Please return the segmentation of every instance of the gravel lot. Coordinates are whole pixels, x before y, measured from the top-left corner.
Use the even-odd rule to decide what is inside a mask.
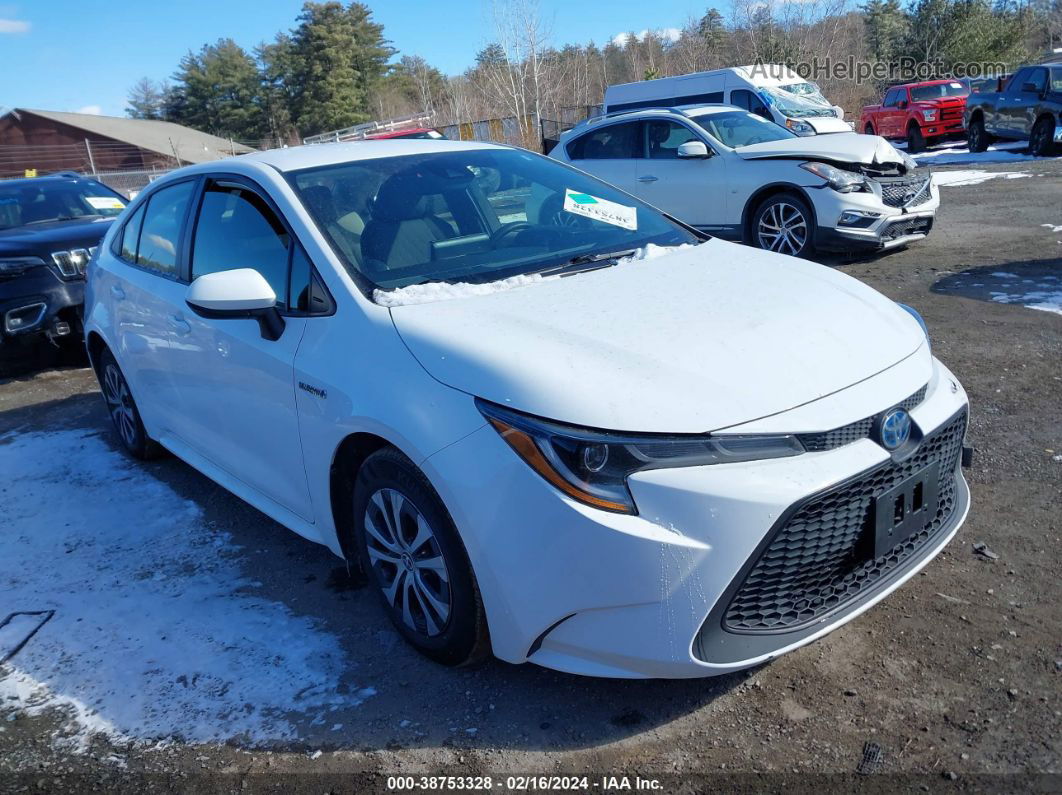
[[[160,737],[114,742],[97,738],[80,750],[58,741],[69,719],[61,710],[32,711],[13,699],[0,704],[0,791],[208,791],[279,790],[314,792],[384,790],[388,774],[492,775],[499,790],[506,774],[592,775],[656,777],[665,791],[852,787],[867,742],[879,745],[884,756],[863,783],[873,789],[1056,791],[1061,790],[1062,556],[1059,543],[1062,496],[1062,314],[1027,308],[1019,297],[1062,281],[1062,159],[983,167],[988,171],[1025,171],[1032,176],[945,188],[936,230],[926,242],[881,258],[831,264],[923,312],[937,353],[962,380],[973,401],[970,439],[978,451],[969,477],[974,499],[968,522],[947,550],[917,577],[870,612],[819,642],[751,672],[717,679],[637,682],[584,679],[495,661],[471,672],[437,668],[397,641],[376,602],[329,552],[286,531],[172,457],[146,465],[146,474],[197,506],[203,531],[229,534],[223,554],[263,599],[336,638],[355,680],[376,692],[321,723],[293,702],[286,717],[297,736],[250,744],[234,736],[221,743],[195,745]],[[29,432],[98,431],[114,447],[92,373],[83,368],[23,372],[0,380],[0,505],[19,463],[3,451]],[[36,607],[5,605],[5,584],[28,573],[8,571],[0,555],[0,614]],[[58,577],[69,559],[57,549],[54,570],[31,573],[40,578]],[[95,705],[102,717],[123,698],[120,690]],[[67,476],[56,475],[50,488],[66,489]],[[997,560],[973,552],[986,543]],[[4,545],[16,542],[5,528],[0,509]],[[47,683],[49,670],[30,672]],[[193,610],[176,598],[173,610]]]

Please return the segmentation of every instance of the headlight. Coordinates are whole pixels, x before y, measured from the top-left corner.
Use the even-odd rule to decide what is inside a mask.
[[[897,302],[897,305],[912,316],[918,323],[922,329],[925,335],[927,343],[931,348],[931,341],[927,326],[919,312],[910,306]]]
[[[0,275],[7,276],[17,275],[30,268],[46,264],[43,260],[37,257],[28,256],[30,257],[18,257],[0,258]]]
[[[861,191],[866,188],[867,183],[863,176],[819,162],[804,162],[800,167],[826,180],[830,187],[839,192],[846,193]]]
[[[798,438],[790,435],[661,435],[614,433],[570,426],[529,416],[477,399],[476,404],[481,413],[517,454],[539,475],[568,496],[590,506],[614,512],[633,514],[637,512],[627,484],[628,477],[635,472],[653,469],[710,465],[792,456],[805,452]]]
[[[899,150],[895,150],[899,156],[907,171],[912,171],[918,168],[918,164],[916,160],[908,154]]]
[[[816,134],[813,126],[807,122],[790,118],[786,118],[786,126],[790,131],[803,136]]]

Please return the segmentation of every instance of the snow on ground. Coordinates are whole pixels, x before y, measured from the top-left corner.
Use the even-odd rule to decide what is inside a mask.
[[[988,294],[992,302],[1011,304],[1021,304],[1028,308],[1062,314],[1062,278],[1054,276],[1043,276],[1038,279],[1026,279],[1010,272],[994,272],[990,275],[1000,280],[1001,284],[992,286]]]
[[[984,170],[975,169],[971,170],[958,170],[939,172],[934,172],[932,176],[934,184],[940,187],[947,187],[976,185],[996,178],[1013,179],[1031,177],[1030,173],[1022,171],[1021,172],[1003,171],[991,172]]]
[[[70,430],[0,437],[0,495],[4,554],[0,561],[0,622],[9,612],[55,610],[55,614],[0,671],[0,714],[14,709],[34,715],[56,708],[66,717],[59,743],[83,750],[97,731],[113,741],[268,744],[298,739],[300,726],[321,724],[331,710],[356,706],[376,691],[348,681],[352,667],[335,636],[319,629],[311,619],[293,615],[284,604],[255,596],[256,584],[241,575],[236,548],[225,533],[208,528],[198,507],[90,433]]]
[[[1045,159],[1029,154],[1027,142],[1013,141],[993,144],[984,152],[972,153],[964,143],[958,143],[938,145],[912,156],[920,165],[927,166],[960,165],[979,165],[993,163],[1014,163]],[[906,149],[906,143],[898,142],[893,144],[899,149]]]

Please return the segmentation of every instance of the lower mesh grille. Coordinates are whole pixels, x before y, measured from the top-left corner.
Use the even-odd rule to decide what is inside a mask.
[[[924,217],[897,221],[890,224],[881,232],[882,240],[886,241],[893,240],[910,235],[917,234],[928,234],[932,226],[933,219]]]
[[[967,418],[965,410],[926,438],[912,457],[900,463],[891,462],[848,483],[816,497],[798,508],[775,534],[737,590],[723,617],[724,630],[755,633],[794,631],[858,597],[880,580],[919,552],[947,523],[956,505],[956,469],[965,432]],[[939,463],[938,504],[936,514],[925,526],[879,558],[871,558],[874,527],[873,500],[932,463]]]

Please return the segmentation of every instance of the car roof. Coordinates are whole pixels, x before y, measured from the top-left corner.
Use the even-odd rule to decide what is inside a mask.
[[[590,127],[609,122],[636,119],[642,117],[665,116],[680,116],[691,118],[725,112],[739,111],[748,112],[744,109],[736,106],[716,103],[718,104],[693,104],[670,107],[649,107],[619,111],[599,116],[592,117],[581,122],[570,130],[565,131],[564,136],[576,131],[581,132]]]
[[[285,172],[349,162],[396,156],[457,151],[470,151],[488,149],[508,149],[505,145],[471,141],[452,141],[440,139],[380,139],[347,142],[314,144],[276,149],[240,155],[236,159],[242,162],[253,161],[270,166],[281,172]]]

